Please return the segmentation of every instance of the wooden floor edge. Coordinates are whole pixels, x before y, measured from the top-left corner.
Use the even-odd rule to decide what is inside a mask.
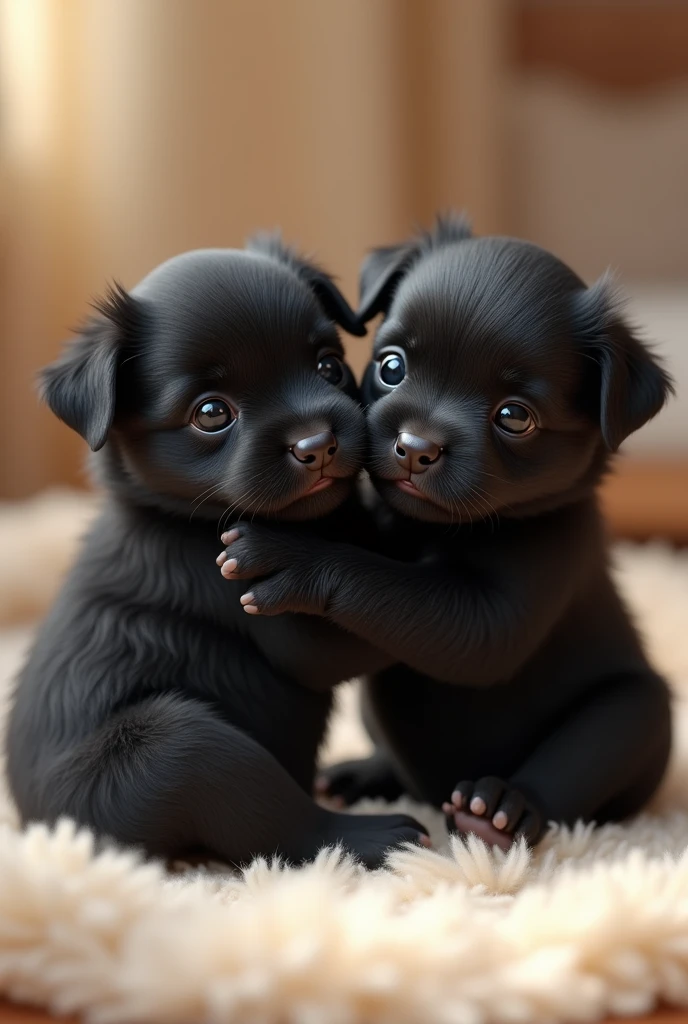
[[[62,1024],[78,1024],[79,1018],[73,1016],[63,1017],[53,1017],[46,1011],[33,1007],[16,1004],[4,999],[0,998],[0,1024],[50,1024],[58,1021]],[[647,1016],[631,1018],[607,1018],[600,1024],[617,1024],[620,1020],[631,1021],[635,1024],[688,1024],[688,1011],[666,1008]],[[162,1018],[159,1024],[165,1024]]]

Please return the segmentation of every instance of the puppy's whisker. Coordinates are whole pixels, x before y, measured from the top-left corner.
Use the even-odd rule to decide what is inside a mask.
[[[256,481],[254,480],[251,487],[236,501],[226,510],[222,514],[222,519],[226,515],[231,515],[232,511],[243,502],[254,496],[258,491],[264,479],[270,478],[271,474],[267,471]],[[222,490],[222,485],[218,485],[207,489],[203,492],[195,499],[193,504],[196,505],[191,515],[195,513],[205,501],[209,500],[215,494]]]
[[[120,364],[120,368],[126,364],[134,360],[143,356],[143,352],[139,352],[128,356],[122,360]]]
[[[265,505],[267,506],[267,512],[269,513],[272,508],[273,498],[278,496],[282,489],[282,481],[278,479],[270,490],[260,506],[255,510],[254,515]]]
[[[211,492],[216,492],[221,489],[221,485],[215,484],[207,488],[198,495],[192,502],[192,507],[196,506],[197,503],[202,503]]]
[[[466,518],[472,533],[473,523],[473,518],[470,507],[463,497],[457,500],[459,500],[461,508],[463,509],[466,515]]]
[[[258,514],[265,505],[271,503],[272,496],[275,492],[274,484],[265,495],[259,498],[252,511],[251,516],[251,523],[253,523],[257,514]]]
[[[468,495],[475,507],[482,517],[487,517],[494,529],[494,525],[492,517],[496,512],[493,507],[479,491],[475,486],[468,484]]]
[[[492,523],[493,508],[480,494],[474,487],[469,486],[468,493],[468,498],[475,508],[482,516],[486,516]]]
[[[253,486],[251,489],[245,492],[229,505],[225,508],[220,517],[218,526],[221,533],[224,528],[225,520],[232,515],[236,508],[238,508],[248,498],[255,492]]]
[[[212,492],[207,498],[200,502],[196,508],[192,510],[189,516],[189,522],[191,522],[195,514],[199,511],[206,500],[210,500],[216,492]]]
[[[496,474],[490,473],[486,471],[482,471],[482,476],[491,478],[495,480],[499,483],[509,486],[510,485],[510,481],[504,479]],[[503,503],[503,507],[513,511],[513,507],[507,503]]]
[[[242,508],[239,514],[237,521],[241,521],[242,517],[252,511],[251,522],[255,516],[256,511],[260,509],[264,503],[265,498],[261,497],[262,491],[262,482],[260,487],[254,490],[249,497],[242,502]],[[272,495],[272,487],[268,493]]]
[[[258,482],[253,481],[251,486],[236,500],[229,506],[225,509],[220,518],[218,524],[218,536],[221,536],[226,524],[233,514],[235,510],[246,503],[251,501],[255,496],[259,494],[264,480],[269,475],[266,473],[260,476]]]
[[[453,498],[450,498],[450,521],[449,528],[451,529],[454,525],[454,512],[456,507],[457,516],[458,516],[457,528],[460,528],[461,524],[461,514],[460,509],[458,505]]]
[[[273,479],[273,486],[277,494],[282,487],[283,481],[279,478],[274,482],[274,470],[267,470],[256,479],[248,489],[223,512],[219,525],[219,533],[223,532],[224,526],[229,520],[235,511],[241,507],[238,518],[238,522],[247,511],[248,512],[250,507],[261,495],[262,488],[266,482]],[[272,487],[269,492],[272,496]],[[259,507],[264,502],[260,501]]]
[[[282,481],[277,480],[274,485],[270,490],[260,506],[254,511],[254,516],[265,507],[266,514],[269,515],[273,508],[273,499],[279,496],[283,489]]]
[[[240,521],[245,510],[246,505],[249,505],[260,492],[261,488],[260,486],[252,488],[243,494],[224,511],[219,522],[219,533],[222,533],[237,510],[241,509],[238,516],[237,521]]]
[[[461,505],[461,499],[451,493],[449,489],[445,487],[440,487],[440,499],[448,509],[450,517],[450,522],[448,525],[448,530],[455,526],[458,531],[462,524]],[[455,511],[458,519],[455,525],[454,520]],[[464,513],[467,506],[463,505]]]
[[[482,507],[486,511],[493,530],[499,527],[500,523],[499,514],[489,499],[489,494],[476,486],[469,485],[473,500],[479,503],[479,507]]]
[[[257,514],[261,511],[263,507],[266,507],[266,512],[269,516],[272,506],[272,500],[275,495],[279,493],[280,487],[275,487],[273,486],[266,496],[258,505],[254,511],[251,518],[251,522],[253,522]]]
[[[221,484],[209,489],[209,493],[203,492],[203,496],[199,496],[199,498],[195,499],[189,516],[189,521],[190,523],[195,513],[199,511],[203,504],[207,501],[211,500],[213,496],[222,490]]]

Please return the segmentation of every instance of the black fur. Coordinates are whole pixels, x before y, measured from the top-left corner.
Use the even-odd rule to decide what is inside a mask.
[[[375,252],[364,264],[361,282],[362,316],[385,313],[365,380],[372,482],[378,493],[379,540],[377,554],[344,545],[281,543],[275,530],[242,525],[230,547],[240,575],[257,577],[250,602],[264,615],[290,610],[315,613],[384,649],[398,664],[370,678],[365,691],[366,722],[379,747],[373,760],[336,767],[321,784],[346,800],[408,791],[451,812],[451,823],[506,846],[515,832],[537,842],[547,821],[614,820],[638,810],[653,793],[665,770],[671,742],[668,688],[650,666],[611,579],[595,489],[618,444],[659,410],[672,388],[668,376],[623,321],[605,280],[589,289],[567,266],[534,245],[506,238],[470,238],[465,221],[448,218],[421,239]],[[532,409],[538,427],[525,437],[507,437],[494,420],[510,398]],[[395,457],[395,442],[404,431],[430,445],[424,471],[412,472]],[[383,386],[380,365],[388,351],[406,354],[407,375],[397,388]]]
[[[326,812],[311,800],[314,769],[335,683],[391,659],[315,617],[248,618],[239,604],[240,585],[223,583],[214,561],[220,549],[218,525],[232,515],[281,518],[288,536],[357,537],[357,515],[349,494],[364,453],[364,420],[333,320],[364,333],[331,279],[273,239],[262,239],[246,251],[210,250],[183,254],[158,267],[129,294],[116,286],[62,357],[42,375],[43,396],[56,414],[82,435],[96,452],[95,470],[106,490],[105,506],[21,673],[10,716],[7,746],[10,786],[24,821],[69,816],[118,842],[139,845],[151,854],[169,856],[199,852],[239,864],[258,854],[280,854],[295,862],[313,857],[322,845],[339,842],[368,864],[378,864],[393,844],[418,838],[421,827],[405,816],[350,816]],[[339,446],[330,463],[316,474],[290,452],[297,440],[331,430]],[[190,421],[202,397],[221,398],[238,416],[226,430],[206,434]],[[323,352],[340,358],[341,385],[325,381],[316,368]],[[329,488],[305,497],[303,492],[322,475],[334,479]],[[300,520],[318,518],[305,535]]]

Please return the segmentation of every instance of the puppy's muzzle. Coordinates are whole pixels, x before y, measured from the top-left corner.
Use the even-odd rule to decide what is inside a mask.
[[[442,453],[442,448],[430,440],[403,431],[397,436],[394,446],[395,457],[401,466],[411,473],[421,473],[426,471],[428,467],[437,461]]]
[[[295,459],[306,466],[310,470],[321,470],[331,463],[337,450],[337,441],[333,433],[328,431],[299,440],[289,450]]]

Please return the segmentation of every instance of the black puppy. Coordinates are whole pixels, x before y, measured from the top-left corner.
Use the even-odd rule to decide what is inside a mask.
[[[113,291],[64,356],[42,375],[45,399],[56,414],[88,440],[107,494],[104,507],[20,677],[9,720],[8,769],[12,791],[24,821],[69,816],[106,836],[166,857],[198,851],[239,864],[258,854],[279,853],[297,863],[338,841],[369,865],[378,864],[392,845],[419,837],[420,826],[404,816],[352,816],[327,812],[311,800],[316,754],[328,715],[333,684],[391,660],[317,618],[249,619],[223,583],[214,564],[219,546],[217,520],[234,512],[292,520],[291,531],[303,530],[298,521],[319,517],[318,535],[356,537],[355,512],[348,497],[364,451],[364,419],[333,321],[359,334],[364,332],[330,278],[274,241],[266,238],[243,251],[211,250],[182,254],[154,270],[130,293]]]
[[[620,442],[658,412],[671,389],[669,378],[623,322],[604,280],[589,288],[559,260],[532,244],[505,238],[473,239],[461,219],[447,219],[427,236],[373,253],[363,266],[361,319],[385,313],[363,388],[369,411],[370,475],[383,503],[379,554],[338,546],[283,544],[272,531],[240,525],[229,548],[242,576],[274,574],[254,584],[246,603],[264,615],[289,610],[314,612],[383,648],[401,664],[378,673],[365,687],[366,720],[378,746],[374,758],[338,766],[326,776],[322,788],[350,802],[364,795],[396,796],[403,789],[448,811],[452,824],[507,847],[518,832],[536,843],[548,821],[615,820],[641,809],[662,779],[671,745],[668,688],[648,664],[635,631],[611,580],[595,488]]]

